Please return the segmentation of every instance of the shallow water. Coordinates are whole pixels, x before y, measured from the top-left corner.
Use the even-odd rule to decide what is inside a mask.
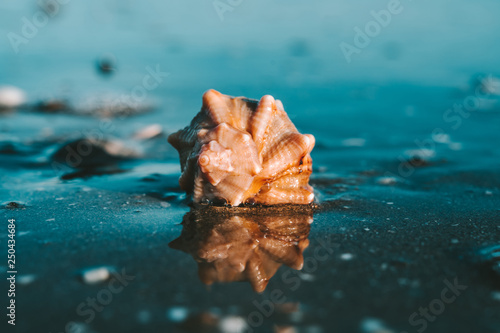
[[[26,92],[27,102],[16,109],[0,111],[0,216],[17,220],[16,250],[18,263],[17,332],[241,332],[418,332],[500,332],[500,276],[498,252],[500,241],[500,104],[497,2],[484,0],[474,3],[404,2],[404,10],[348,64],[342,55],[338,43],[352,42],[354,26],[362,26],[371,19],[369,11],[386,8],[387,1],[350,3],[337,1],[269,3],[243,1],[220,19],[210,1],[188,6],[181,1],[141,3],[110,1],[70,1],[16,53],[6,39],[0,40],[0,83],[18,86]],[[268,93],[280,99],[299,130],[316,136],[312,182],[318,202],[304,211],[262,211],[248,215],[193,210],[177,182],[180,172],[177,152],[166,142],[166,136],[186,125],[201,107],[201,94],[210,87],[225,93],[256,98]],[[0,33],[21,32],[23,15],[30,18],[41,9],[34,3],[7,0],[0,5]],[[91,156],[70,155],[80,167],[71,169],[64,164],[67,154],[53,155],[79,138],[96,141]],[[158,86],[141,98],[132,98],[150,71],[161,71]],[[102,59],[111,59],[111,73],[99,72],[98,65]],[[95,283],[86,283],[85,272],[98,272]],[[6,244],[7,228],[0,230],[0,244]],[[240,271],[249,261],[257,269]],[[87,298],[98,300],[94,309]]]

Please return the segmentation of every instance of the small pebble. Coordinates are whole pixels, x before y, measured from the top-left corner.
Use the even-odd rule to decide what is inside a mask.
[[[7,202],[4,207],[7,209],[24,209],[27,207],[24,204],[16,202]]]
[[[500,95],[500,78],[497,78],[491,75],[487,77],[482,79],[481,82],[482,87],[485,92],[489,94],[496,95]]]
[[[109,75],[113,73],[117,70],[116,62],[116,58],[111,54],[107,54],[103,55],[97,60],[96,65],[98,72],[103,75]]]
[[[386,327],[382,321],[376,318],[366,318],[362,320],[360,327],[361,332],[366,333],[394,333],[394,331]]]
[[[435,151],[430,149],[423,148],[421,149],[417,149],[409,150],[405,151],[405,154],[412,159],[420,159],[425,161],[426,159],[434,157],[437,153]]]
[[[117,162],[138,157],[142,153],[124,142],[117,140],[98,140],[82,138],[64,144],[52,154],[52,160],[56,162],[64,164],[75,169],[92,169],[100,167],[115,165]]]
[[[449,135],[444,133],[440,133],[432,136],[432,138],[435,142],[440,143],[446,144],[451,143],[451,139]]]
[[[89,284],[95,284],[103,282],[109,279],[111,275],[109,269],[106,267],[95,267],[97,268],[92,268],[82,271],[82,279],[84,283]]]
[[[52,99],[48,99],[46,100],[42,100],[38,102],[35,106],[35,109],[41,112],[48,113],[58,113],[71,110],[71,108],[66,101],[62,100]]]
[[[172,307],[166,310],[166,318],[173,322],[181,322],[185,320],[188,316],[188,312],[187,308],[178,306],[176,307]]]
[[[162,134],[163,130],[161,125],[157,124],[152,124],[142,129],[135,133],[133,137],[134,139],[143,140],[153,138]]]
[[[297,273],[302,280],[306,281],[311,282],[315,280],[315,276],[311,274],[301,272],[297,272]]]
[[[21,275],[17,276],[16,280],[17,284],[22,285],[28,285],[35,281],[37,277],[33,274],[27,274],[25,275]]]
[[[219,328],[222,333],[242,333],[247,328],[247,324],[244,318],[239,316],[229,316],[222,318],[219,323]]]
[[[344,253],[340,255],[340,259],[345,261],[349,261],[353,259],[354,257],[354,255],[350,253]]]
[[[379,177],[376,182],[381,185],[392,185],[396,183],[397,183],[397,179],[394,177]]]
[[[44,12],[52,17],[56,15],[59,11],[59,4],[56,2],[55,4],[53,1],[49,0],[41,0],[37,1],[40,7]]]
[[[26,99],[25,93],[20,89],[16,87],[12,86],[0,86],[0,109],[4,108],[6,109],[19,107],[21,105],[25,103]]]

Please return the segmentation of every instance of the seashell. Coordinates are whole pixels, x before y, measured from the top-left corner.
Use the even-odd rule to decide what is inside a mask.
[[[280,100],[276,100],[270,95],[263,96],[260,101],[239,97],[233,97],[222,94],[214,90],[208,90],[203,96],[203,104],[201,110],[187,127],[169,136],[168,140],[179,152],[182,173],[179,182],[182,189],[193,196],[194,203],[223,201],[235,207],[243,203],[257,203],[266,205],[285,204],[310,204],[314,198],[313,188],[308,184],[312,168],[312,160],[310,155],[315,143],[314,136],[307,134],[300,134],[288,117]]]

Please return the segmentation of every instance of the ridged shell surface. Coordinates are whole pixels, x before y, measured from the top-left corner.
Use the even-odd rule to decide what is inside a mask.
[[[257,203],[266,205],[285,204],[307,204],[312,202],[314,198],[313,188],[308,184],[312,168],[312,160],[310,154],[316,141],[312,135],[299,133],[285,112],[282,103],[268,94],[259,101],[241,97],[231,97],[210,89],[203,96],[203,104],[201,110],[187,127],[169,136],[168,140],[179,152],[182,173],[179,182],[182,189],[193,196],[194,203],[207,202],[224,202],[233,206],[237,206],[243,203]]]
[[[308,236],[313,219],[312,212],[296,210],[288,212],[276,212],[268,211],[261,215],[227,215],[208,212],[191,211],[184,216],[182,234],[169,244],[170,247],[190,254],[198,264],[198,274],[202,282],[208,285],[218,282],[248,281],[256,292],[263,292],[271,279],[282,264],[296,270],[302,270],[304,263],[303,251],[309,246]]]

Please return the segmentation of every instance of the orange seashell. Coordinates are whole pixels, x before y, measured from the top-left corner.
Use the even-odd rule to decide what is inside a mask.
[[[198,203],[206,201],[211,202],[223,200],[234,207],[244,203],[257,203],[266,205],[285,204],[310,204],[314,199],[313,188],[308,184],[312,168],[312,160],[310,155],[315,143],[314,137],[308,134],[304,135],[299,133],[284,111],[282,103],[269,95],[262,97],[260,101],[239,97],[233,97],[222,94],[214,90],[208,90],[203,96],[203,104],[201,110],[187,127],[169,136],[168,140],[179,152],[182,173],[179,182],[182,189],[193,196],[193,202]]]

